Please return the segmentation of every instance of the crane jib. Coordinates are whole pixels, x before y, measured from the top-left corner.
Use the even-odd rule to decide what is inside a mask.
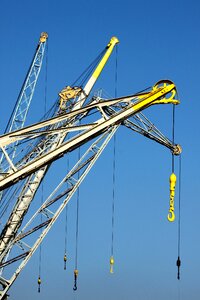
[[[76,148],[90,140],[99,135],[110,127],[120,123],[132,115],[154,104],[154,102],[159,103],[171,103],[174,99],[161,99],[163,97],[174,89],[175,85],[173,84],[167,86],[163,88],[160,88],[149,93],[149,95],[125,108],[115,115],[105,120],[101,123],[97,125],[96,124],[90,129],[84,131],[83,133],[79,134],[73,139],[62,144],[55,149],[50,151],[46,154],[38,158],[34,161],[26,165],[22,168],[18,170],[14,171],[11,174],[0,180],[0,190],[8,187],[14,184],[20,180],[26,177],[40,168],[59,158],[63,156],[65,152],[71,151]],[[86,106],[85,111],[88,110]]]

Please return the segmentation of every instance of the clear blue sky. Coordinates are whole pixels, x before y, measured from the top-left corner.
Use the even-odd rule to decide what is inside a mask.
[[[109,264],[111,237],[112,165],[112,141],[80,188],[79,273],[77,294],[72,291],[73,281],[75,230],[75,200],[70,204],[69,211],[68,250],[69,259],[66,272],[63,268],[64,236],[64,214],[48,235],[42,247],[42,294],[37,294],[38,258],[38,251],[34,256],[15,283],[10,292],[10,300],[29,299],[69,299],[88,300],[92,299],[139,300],[198,300],[200,292],[199,280],[200,260],[200,238],[199,234],[200,222],[200,197],[199,120],[200,102],[198,91],[200,76],[200,39],[199,35],[200,21],[200,2],[196,0],[141,1],[90,1],[39,0],[31,1],[8,1],[2,0],[0,6],[1,66],[0,70],[1,86],[1,109],[0,128],[2,133],[9,117],[35,49],[41,31],[47,31],[49,35],[48,50],[48,76],[47,103],[49,107],[54,103],[60,90],[65,86],[72,83],[106,45],[112,36],[117,36],[120,41],[118,48],[118,96],[134,93],[152,85],[160,79],[171,79],[177,86],[181,103],[176,109],[176,142],[183,146],[182,165],[182,187],[181,206],[182,220],[181,257],[182,261],[180,282],[176,280],[177,238],[177,221],[171,225],[166,219],[169,203],[169,187],[168,180],[171,170],[171,155],[169,150],[124,128],[117,133],[116,157],[116,174],[115,257],[115,274],[109,275]],[[171,108],[163,106],[150,108],[145,113],[167,136],[171,138]],[[42,71],[27,123],[38,120],[44,107],[44,71]],[[115,54],[113,54],[95,88],[103,87],[109,94],[114,95]],[[51,187],[56,185],[54,177],[50,175],[44,184],[46,197]],[[175,166],[178,173],[178,159]],[[176,211],[178,200],[176,196]],[[62,168],[60,161],[58,165]]]

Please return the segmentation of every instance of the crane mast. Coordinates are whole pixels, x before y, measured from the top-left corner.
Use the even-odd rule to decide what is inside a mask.
[[[21,180],[25,180],[22,190],[0,236],[0,268],[7,271],[14,261],[18,263],[15,271],[11,270],[11,275],[8,279],[0,275],[0,283],[2,287],[0,291],[0,299],[4,299],[9,289],[32,256],[84,179],[116,131],[121,125],[152,139],[170,149],[174,155],[179,155],[181,151],[180,146],[173,143],[167,138],[143,115],[143,111],[151,106],[161,104],[180,104],[176,97],[176,87],[174,83],[168,80],[159,81],[148,91],[144,93],[139,93],[109,100],[94,96],[86,106],[85,102],[110,55],[114,47],[118,42],[117,38],[112,38],[106,48],[106,52],[84,88],[66,87],[60,94],[60,110],[53,118],[7,133],[0,137],[0,146],[7,160],[7,169],[0,175],[0,191],[10,187]],[[74,150],[83,145],[87,148],[83,154],[46,200],[35,212],[21,230],[20,228],[24,217],[27,212],[37,190],[52,162],[58,160],[66,154],[70,155]],[[24,143],[40,138],[33,149],[14,164],[7,153],[6,149],[14,144]],[[9,260],[5,259],[7,255],[17,245],[18,251]],[[70,111],[65,112],[62,107],[74,98]],[[41,213],[46,219],[41,223]]]

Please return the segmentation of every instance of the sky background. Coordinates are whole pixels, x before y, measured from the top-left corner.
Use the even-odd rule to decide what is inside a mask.
[[[117,36],[120,41],[118,48],[118,75],[117,92],[118,96],[131,94],[153,85],[161,79],[170,79],[175,83],[178,90],[181,103],[176,109],[175,140],[182,145],[181,226],[181,280],[177,281],[177,219],[173,224],[167,221],[169,202],[169,176],[171,172],[171,155],[169,150],[160,145],[124,128],[120,128],[116,136],[115,242],[114,246],[115,266],[113,275],[109,275],[109,265],[111,241],[112,166],[113,141],[105,150],[81,186],[80,195],[78,264],[79,273],[77,293],[73,293],[73,278],[75,243],[75,198],[70,202],[68,213],[68,254],[67,271],[63,270],[65,214],[63,214],[47,236],[42,246],[42,278],[41,293],[37,294],[37,282],[39,262],[37,251],[10,290],[11,300],[28,299],[71,299],[86,300],[94,299],[181,300],[199,300],[200,240],[199,234],[200,222],[200,194],[199,122],[200,100],[198,95],[200,62],[200,39],[199,35],[200,21],[200,4],[199,0],[139,1],[90,1],[39,0],[31,1],[8,1],[2,0],[0,4],[1,109],[0,128],[2,134],[11,113],[36,47],[41,31],[48,31],[47,106],[51,107],[57,98],[58,92],[67,85],[71,84],[104,48],[112,36]],[[148,109],[145,113],[165,135],[171,138],[172,126],[172,106],[156,106]],[[45,94],[45,63],[44,63],[27,120],[27,124],[37,121],[43,115]],[[93,90],[102,88],[113,97],[115,92],[115,65],[116,55],[115,50]],[[49,192],[56,184],[55,176],[50,172],[44,183],[44,193],[47,197]],[[58,162],[58,175],[64,168],[63,163]],[[176,159],[176,172],[178,175],[178,159]],[[178,196],[175,207],[178,214]]]

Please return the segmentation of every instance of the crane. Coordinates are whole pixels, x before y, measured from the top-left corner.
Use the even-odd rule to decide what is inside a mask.
[[[169,80],[162,80],[158,82],[147,91],[117,98],[109,99],[94,96],[86,103],[92,89],[112,52],[113,48],[120,41],[114,36],[105,48],[105,52],[101,60],[84,87],[65,87],[59,94],[59,107],[54,116],[46,120],[6,133],[0,137],[0,146],[5,156],[7,164],[0,177],[0,190],[2,191],[22,181],[22,188],[18,195],[16,203],[0,235],[0,266],[2,274],[10,268],[14,262],[18,264],[14,271],[10,271],[10,277],[6,278],[2,275],[0,279],[1,288],[0,293],[0,299],[5,299],[9,289],[32,256],[84,179],[119,127],[124,126],[147,137],[152,139],[170,149],[174,155],[179,155],[181,151],[180,145],[174,144],[159,131],[144,115],[142,111],[153,105],[164,104],[180,104],[176,96],[176,85]],[[45,201],[22,226],[22,222],[40,184],[51,164],[81,146],[85,149],[83,155],[77,160],[75,164]],[[17,161],[13,161],[6,150],[13,145],[31,145],[25,155],[21,152]],[[45,221],[41,222],[41,215],[45,216]],[[11,257],[7,259],[7,253],[11,253]]]

